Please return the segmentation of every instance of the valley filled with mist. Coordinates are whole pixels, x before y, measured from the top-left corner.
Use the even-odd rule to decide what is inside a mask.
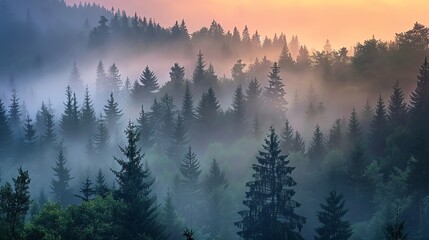
[[[322,49],[317,49],[299,40],[299,33],[280,32],[272,36],[262,36],[249,25],[224,30],[221,18],[193,32],[189,31],[183,16],[170,26],[161,26],[153,16],[144,16],[95,4],[68,5],[62,0],[0,0],[0,223],[0,239],[247,239],[390,240],[429,239],[429,81],[429,29],[422,23],[410,23],[409,29],[398,29],[391,41],[371,37],[365,40],[356,39],[354,46],[332,46],[327,38]]]

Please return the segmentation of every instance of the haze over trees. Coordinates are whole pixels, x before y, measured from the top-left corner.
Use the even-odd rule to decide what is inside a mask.
[[[92,4],[67,5],[62,1],[2,0],[0,6],[0,101],[0,239],[324,239],[351,240],[407,239],[428,240],[429,216],[429,161],[429,64],[425,56],[429,55],[429,28],[416,22],[412,29],[396,34],[394,40],[389,42],[373,38],[357,43],[352,49],[334,46],[327,39],[323,49],[311,49],[296,35],[277,34],[273,37],[263,36],[249,26],[227,30],[217,21],[190,33],[184,20],[177,20],[171,27],[159,25],[154,19]]]

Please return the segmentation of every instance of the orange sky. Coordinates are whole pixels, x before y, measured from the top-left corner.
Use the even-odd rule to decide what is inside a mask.
[[[410,29],[415,21],[429,26],[429,5],[422,0],[291,0],[174,0],[88,0],[100,3],[109,8],[114,7],[123,9],[132,14],[136,12],[140,15],[154,18],[164,26],[171,26],[175,20],[184,18],[190,30],[194,31],[202,26],[208,26],[213,19],[217,20],[227,30],[231,29],[236,25],[241,31],[246,23],[252,33],[257,29],[262,35],[272,35],[276,32],[285,32],[289,41],[289,36],[297,34],[301,43],[305,43],[311,47],[321,48],[328,37],[334,48],[338,48],[344,46],[349,47],[357,42],[370,38],[374,34],[376,38],[386,40],[393,39],[395,32],[400,32]],[[65,0],[69,3],[79,2],[82,0]]]

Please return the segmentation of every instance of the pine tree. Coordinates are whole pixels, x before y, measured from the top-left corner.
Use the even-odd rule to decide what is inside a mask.
[[[295,134],[294,140],[292,146],[292,150],[293,152],[297,152],[303,154],[305,153],[305,143],[303,139],[298,131],[296,131]]]
[[[395,209],[394,223],[389,223],[386,225],[385,232],[385,239],[388,240],[408,240],[408,234],[404,232],[406,227],[405,223],[405,219],[400,220],[400,215],[399,210],[400,210],[397,206]]]
[[[161,98],[161,123],[162,137],[164,144],[166,141],[164,140],[169,140],[175,129],[175,122],[174,124],[176,108],[174,105],[173,100],[174,99],[166,94]]]
[[[143,97],[145,96],[149,96],[154,93],[159,89],[159,85],[158,84],[157,79],[153,71],[150,70],[148,66],[146,66],[139,79],[139,81],[142,86],[142,91]]]
[[[100,60],[97,66],[96,73],[96,85],[97,95],[97,99],[103,99],[107,98],[110,91],[109,88],[109,83],[107,78],[107,74],[103,64],[101,60]]]
[[[406,103],[404,99],[404,94],[402,90],[399,85],[399,84],[398,80],[393,87],[393,92],[390,97],[389,104],[387,111],[388,111],[388,117],[387,115],[389,127],[392,129],[395,129],[400,126],[405,126],[405,125],[407,121],[407,107]]]
[[[166,233],[169,237],[170,240],[177,240],[181,239],[180,235],[181,231],[180,225],[178,221],[178,214],[173,203],[173,198],[172,194],[168,188],[167,194],[164,201],[163,210],[163,221],[165,224]]]
[[[246,126],[245,117],[246,113],[245,106],[245,98],[242,91],[241,85],[239,85],[236,90],[234,94],[232,106],[233,128],[235,131],[238,137],[239,137],[245,132]]]
[[[197,60],[193,74],[192,80],[195,85],[199,90],[203,90],[203,87],[205,87],[205,80],[206,74],[205,67],[205,63],[203,59],[203,55],[201,51],[201,49],[198,54]]]
[[[93,184],[89,177],[87,177],[83,183],[82,181],[82,186],[80,189],[80,191],[81,195],[74,195],[78,198],[85,202],[86,202],[90,201],[95,194],[96,193],[94,187],[93,189]]]
[[[29,116],[27,116],[26,123],[24,129],[24,151],[28,154],[30,154],[34,152],[36,147],[37,141],[36,143],[37,138],[36,131],[32,123],[31,124],[32,121]]]
[[[82,132],[86,134],[87,135],[91,135],[94,133],[96,126],[96,119],[95,112],[91,98],[89,92],[88,87],[86,87],[85,92],[84,101],[81,110],[81,115],[80,119],[81,127]]]
[[[181,66],[177,63],[173,63],[175,64],[170,68],[170,74],[169,72],[171,82],[173,83],[175,91],[177,91],[181,92],[183,90],[181,89],[185,82],[185,68]]]
[[[285,90],[284,89],[284,85],[281,80],[280,75],[280,69],[276,62],[275,61],[271,71],[268,76],[269,78],[269,85],[270,86],[266,87],[265,94],[265,96],[270,106],[282,112],[286,111],[286,109],[287,101],[283,98],[286,94]]]
[[[21,111],[19,103],[19,99],[17,95],[17,92],[14,88],[12,91],[12,95],[11,100],[10,98],[11,104],[9,105],[8,118],[8,122],[14,134],[15,138],[18,138],[21,134],[22,130],[21,125]]]
[[[429,111],[429,64],[426,57],[422,65],[421,65],[416,88],[412,93],[410,99],[410,127],[413,134],[423,133],[424,139],[429,139],[429,128],[426,122],[429,122],[429,118],[427,114]]]
[[[44,112],[44,116],[46,124],[45,127],[45,129],[42,136],[41,137],[42,144],[47,145],[51,145],[55,142],[56,138],[55,128],[54,117],[50,112]]]
[[[100,196],[104,198],[107,196],[110,191],[105,181],[105,177],[101,169],[100,168],[97,174],[94,188],[95,194],[95,195]]]
[[[110,97],[107,101],[107,103],[104,107],[105,118],[106,126],[110,129],[112,133],[116,133],[117,129],[118,131],[119,125],[119,121],[122,116],[123,115],[122,110],[120,110],[118,106],[119,104],[115,100],[112,92],[111,94],[110,92]]]
[[[197,116],[197,124],[202,133],[214,130],[217,124],[220,113],[220,106],[213,89],[209,88],[208,92],[203,94],[199,103],[196,110]]]
[[[295,64],[287,45],[286,42],[283,46],[278,62],[279,67],[286,70],[292,70]]]
[[[371,106],[369,101],[367,98],[366,104],[365,104],[361,114],[361,125],[363,130],[365,134],[369,132],[374,113],[372,106]]]
[[[370,141],[370,148],[375,156],[379,157],[383,156],[386,145],[386,139],[388,135],[388,130],[386,109],[382,98],[381,93],[378,99],[374,117],[371,124]]]
[[[194,122],[195,118],[194,105],[193,100],[193,96],[190,89],[190,85],[188,81],[186,81],[185,92],[183,97],[181,113],[182,113],[184,121],[184,124],[188,131],[190,130]]]
[[[4,159],[8,157],[10,155],[11,151],[10,151],[12,135],[13,133],[9,125],[7,116],[6,115],[6,110],[3,103],[0,98],[0,159]]]
[[[210,63],[208,68],[206,72],[205,73],[205,81],[202,85],[203,89],[207,89],[209,87],[214,87],[216,86],[218,82],[218,78],[216,74],[215,73],[214,66]]]
[[[163,110],[161,105],[157,100],[157,98],[155,98],[151,107],[151,112],[149,112],[149,122],[152,129],[153,134],[154,138],[154,142],[159,145],[161,140],[162,132],[162,123],[163,119],[162,118]]]
[[[246,105],[247,111],[251,111],[252,109],[260,107],[259,106],[259,101],[262,91],[260,84],[256,78],[254,80],[250,81],[250,82],[247,89],[246,90]]]
[[[56,166],[52,168],[55,172],[54,175],[56,179],[52,179],[51,186],[52,193],[54,194],[55,200],[59,201],[63,206],[67,205],[71,202],[73,194],[71,193],[73,192],[69,185],[69,181],[73,179],[70,174],[70,169],[66,167],[67,161],[63,149],[61,149],[57,158]]]
[[[67,86],[66,92],[66,96],[67,98],[65,104],[64,102],[65,108],[64,112],[62,115],[60,121],[60,126],[62,130],[65,137],[72,137],[70,138],[76,137],[77,133],[77,131],[79,128],[79,113],[77,104],[76,95],[71,91],[71,87]]]
[[[12,179],[14,186],[13,186],[8,182],[0,188],[0,208],[1,216],[0,220],[2,224],[2,229],[7,230],[2,233],[7,235],[6,239],[10,239],[15,240],[23,239],[24,224],[25,218],[27,214],[31,204],[29,188],[30,180],[29,176],[28,171],[23,171],[21,167],[18,170],[18,176]]]
[[[258,163],[251,166],[255,172],[253,175],[253,180],[245,184],[250,188],[246,193],[246,198],[243,202],[248,209],[240,212],[242,220],[234,224],[241,229],[237,234],[244,239],[251,239],[256,240],[261,239],[270,239],[274,240],[281,239],[303,239],[300,234],[302,227],[305,222],[305,218],[294,213],[295,209],[301,205],[292,199],[295,193],[293,188],[297,184],[290,175],[295,167],[290,167],[285,155],[281,155],[278,138],[273,127],[271,127],[270,132],[266,138],[263,146],[264,150],[259,152]]]
[[[299,70],[306,70],[310,67],[311,63],[310,56],[309,52],[306,46],[305,45],[300,47],[298,56],[297,57],[296,65]]]
[[[182,156],[185,154],[186,148],[187,143],[188,145],[187,136],[187,131],[184,124],[184,120],[181,114],[179,113],[176,118],[175,123],[175,129],[172,135],[171,136],[171,143],[168,149],[167,150],[167,155],[171,158],[169,159],[174,159],[178,156]]]
[[[146,114],[142,105],[141,111],[137,120],[138,126],[137,124],[137,128],[140,134],[140,144],[143,148],[144,149],[148,149],[153,146],[153,131],[152,127],[150,123],[150,120],[147,113]]]
[[[222,203],[224,205],[225,191],[228,186],[228,182],[223,171],[220,168],[218,163],[216,159],[213,159],[210,168],[209,173],[206,177],[204,184],[207,193],[210,224],[209,223],[211,233],[215,236],[217,236],[222,228],[222,219],[224,219],[222,207]]]
[[[68,81],[68,85],[70,86],[73,91],[77,92],[81,92],[83,89],[83,81],[82,81],[80,72],[77,66],[76,62],[74,62]]]
[[[286,118],[285,124],[280,135],[281,136],[280,145],[280,149],[284,152],[288,154],[291,152],[292,152],[293,147],[292,147],[294,140],[294,133],[293,129],[290,125],[288,120]]]
[[[313,169],[318,169],[320,166],[326,155],[325,139],[324,138],[323,134],[320,129],[319,125],[317,123],[314,133],[313,137],[308,150],[308,155],[310,162],[310,167]]]
[[[342,220],[348,210],[344,209],[345,201],[342,194],[337,194],[336,191],[331,191],[326,199],[325,197],[326,204],[322,204],[320,205],[323,211],[317,213],[317,216],[322,226],[316,229],[318,236],[315,236],[315,240],[349,240],[352,234],[352,230],[349,222]]]
[[[115,193],[115,198],[121,200],[124,205],[123,211],[117,213],[116,217],[121,227],[121,239],[138,239],[144,236],[154,239],[164,239],[164,228],[158,221],[156,200],[156,196],[152,192],[153,179],[148,168],[144,168],[142,162],[143,156],[141,150],[136,146],[140,136],[133,125],[130,121],[125,131],[127,138],[127,145],[124,147],[119,147],[126,159],[118,158],[114,158],[120,167],[119,171],[112,170],[116,178],[119,188]]]
[[[94,144],[96,153],[97,153],[102,160],[104,160],[104,157],[107,150],[108,152],[109,147],[110,137],[109,131],[102,116],[100,113],[100,117],[98,120],[98,124],[96,132],[94,136]]]
[[[114,93],[116,95],[120,93],[121,85],[122,87],[121,73],[120,75],[119,70],[115,63],[109,67],[107,75],[108,88],[107,89],[107,95],[110,91],[110,93]]]

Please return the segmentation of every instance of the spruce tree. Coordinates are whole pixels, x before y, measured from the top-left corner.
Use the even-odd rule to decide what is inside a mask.
[[[3,103],[0,98],[0,158],[3,159],[10,155],[10,150],[12,135],[13,134],[8,122],[8,119],[6,114],[6,110]]]
[[[292,70],[294,67],[295,63],[293,59],[286,43],[283,46],[278,62],[279,67],[286,70]]]
[[[206,72],[205,73],[205,81],[202,85],[203,89],[207,89],[209,87],[214,87],[216,86],[218,82],[218,78],[216,74],[215,73],[214,66],[210,63],[208,68]]]
[[[167,154],[169,158],[174,160],[178,156],[182,156],[185,154],[186,148],[187,143],[188,145],[187,136],[187,131],[184,124],[184,120],[181,114],[182,113],[178,113],[175,122],[175,129],[172,135],[171,136],[171,141],[170,145],[167,149]]]
[[[34,152],[36,149],[37,140],[38,136],[36,135],[36,131],[32,122],[31,118],[28,116],[27,115],[26,123],[24,129],[24,151],[28,154],[34,153]]]
[[[41,140],[43,145],[52,145],[56,140],[55,126],[54,119],[54,115],[49,112],[44,112],[45,124],[45,129],[42,136],[41,135]]]
[[[61,117],[60,122],[60,126],[63,132],[64,137],[71,138],[76,137],[79,127],[79,113],[77,103],[76,96],[72,91],[70,86],[67,86],[66,93],[66,102],[64,102],[65,109],[64,112]]]
[[[255,112],[255,109],[259,108],[260,97],[262,92],[262,90],[260,84],[256,78],[254,80],[250,81],[247,89],[246,90],[246,110],[249,112]]]
[[[305,143],[303,139],[298,131],[295,131],[295,135],[294,140],[292,146],[292,151],[295,152],[303,154],[305,153]]]
[[[236,90],[234,94],[232,106],[233,127],[233,128],[237,135],[237,137],[240,137],[245,131],[246,127],[245,116],[246,118],[245,102],[245,98],[242,91],[241,85],[239,85]]]
[[[350,149],[350,147],[352,148],[358,144],[362,143],[361,142],[361,129],[360,124],[355,108],[353,108],[353,110],[350,116],[349,121],[348,127],[347,138],[349,146]]]
[[[137,146],[139,139],[139,135],[134,126],[130,121],[125,131],[127,139],[127,145],[124,147],[119,147],[126,159],[118,158],[114,158],[120,167],[120,171],[112,170],[116,178],[119,188],[115,193],[115,198],[122,201],[124,205],[123,210],[117,213],[116,218],[120,224],[120,235],[122,239],[139,239],[145,236],[154,239],[165,239],[164,232],[164,228],[158,221],[156,200],[156,196],[152,192],[152,186],[154,181],[150,174],[150,170],[143,167],[142,160],[144,156],[141,151]]]
[[[70,174],[70,169],[66,165],[67,161],[63,149],[61,149],[57,158],[56,166],[52,168],[54,170],[54,174],[55,178],[51,182],[51,189],[54,196],[55,200],[60,202],[64,206],[68,205],[72,201],[73,192],[69,185],[69,181],[73,179]]]
[[[318,212],[317,216],[322,226],[316,229],[317,235],[314,240],[349,240],[352,234],[352,230],[349,222],[343,220],[342,218],[344,217],[348,210],[344,209],[345,205],[345,201],[342,194],[337,194],[336,191],[332,191],[327,198],[325,198],[326,203],[321,205],[322,211]]]
[[[168,188],[167,193],[167,194],[164,201],[163,208],[163,222],[165,223],[165,227],[166,233],[169,237],[170,240],[177,240],[182,239],[180,235],[181,231],[180,224],[178,221],[178,214],[175,208],[173,201],[173,196],[169,189]]]
[[[185,81],[185,68],[181,66],[177,63],[173,63],[175,64],[170,68],[170,74],[169,72],[171,83],[172,81],[175,91],[181,92],[182,90],[182,86],[184,85]]]
[[[308,150],[308,155],[310,162],[310,168],[314,169],[318,169],[323,161],[325,156],[326,156],[326,152],[325,141],[324,136],[320,129],[320,127],[317,123],[313,136],[313,137]]]
[[[206,74],[205,67],[205,63],[203,59],[203,55],[201,51],[201,49],[198,54],[197,61],[195,65],[195,68],[193,73],[192,80],[195,85],[199,90],[203,90],[203,85],[205,88],[205,80]]]
[[[258,115],[255,115],[252,125],[252,131],[251,133],[253,137],[257,139],[261,138],[262,133],[261,130],[261,125],[260,121],[258,117]]]
[[[100,113],[100,117],[98,120],[98,124],[96,132],[94,136],[94,144],[96,153],[97,153],[102,160],[106,160],[104,158],[105,155],[106,157],[106,152],[109,149],[110,137],[109,131],[101,114]]]
[[[139,79],[139,81],[142,86],[142,97],[144,97],[148,100],[147,96],[151,96],[151,94],[155,93],[159,88],[159,87],[156,76],[155,76],[154,72],[150,70],[148,66],[146,66]]]
[[[373,154],[378,157],[382,157],[386,146],[386,139],[388,135],[388,130],[386,109],[382,98],[380,93],[375,111],[375,114],[371,123],[370,142],[370,148]]]
[[[361,125],[364,133],[366,134],[369,132],[374,113],[372,106],[371,106],[369,101],[368,98],[361,113]]]
[[[404,126],[407,122],[407,107],[406,103],[404,99],[404,94],[402,90],[399,85],[399,84],[398,80],[393,87],[393,92],[390,97],[389,101],[389,105],[387,111],[388,111],[388,115],[387,117],[389,126],[391,129],[395,129],[400,126]]]
[[[185,90],[184,96],[183,97],[181,113],[182,113],[184,121],[184,124],[188,131],[190,131],[195,119],[194,105],[193,100],[193,96],[190,89],[190,85],[189,81],[186,81]]]
[[[86,202],[90,201],[95,194],[96,193],[94,188],[93,187],[93,183],[88,176],[83,183],[82,181],[82,186],[80,189],[80,191],[81,195],[76,195],[75,193],[75,196],[85,202]]]
[[[96,124],[96,119],[95,112],[91,98],[89,92],[88,88],[87,86],[85,90],[84,101],[81,110],[81,115],[80,119],[81,127],[82,132],[87,135],[91,135],[95,132]]]
[[[96,73],[96,83],[97,99],[103,99],[107,98],[109,93],[110,93],[108,80],[107,79],[107,74],[103,64],[101,60],[100,60],[97,66]]]
[[[285,97],[286,93],[284,89],[284,85],[281,80],[280,75],[280,69],[276,62],[274,62],[272,69],[268,76],[269,78],[269,85],[265,90],[265,96],[267,100],[271,107],[282,112],[286,112],[286,108],[287,102],[284,97]]]
[[[304,45],[305,46],[301,46],[299,50],[299,53],[296,60],[296,65],[299,70],[306,70],[310,67],[311,63],[310,55],[308,50],[306,46]]]
[[[225,191],[228,186],[228,182],[223,171],[220,168],[218,163],[216,159],[213,159],[210,168],[208,175],[207,175],[204,183],[207,194],[210,225],[209,223],[211,233],[215,236],[218,236],[222,228],[222,219],[225,218],[223,209],[222,209],[224,202],[225,195]]]
[[[23,171],[21,167],[18,170],[18,176],[12,179],[13,183],[13,186],[8,182],[0,188],[0,222],[2,225],[2,229],[6,229],[5,235],[6,239],[10,239],[15,240],[23,239],[24,225],[25,218],[27,214],[31,204],[29,188],[30,180],[29,176],[28,171]]]
[[[197,118],[197,124],[200,130],[200,133],[206,133],[214,130],[217,125],[220,114],[220,106],[213,89],[209,88],[208,92],[203,94],[199,103],[196,110]]]
[[[163,111],[161,103],[157,102],[157,98],[155,98],[151,107],[151,112],[149,112],[149,122],[152,129],[153,134],[154,138],[154,142],[158,144],[159,145],[161,140],[162,132],[163,132],[161,128],[163,119],[162,118]]]
[[[290,125],[288,120],[286,118],[285,124],[280,135],[281,138],[280,143],[280,149],[284,152],[288,154],[291,152],[292,152],[294,139],[294,133],[293,129]]]
[[[74,92],[81,92],[83,89],[83,80],[81,79],[81,75],[76,63],[75,61],[74,63],[68,80],[68,84]]]
[[[163,143],[165,143],[169,140],[175,129],[175,124],[174,124],[176,108],[173,102],[173,98],[166,94],[161,98],[161,123],[162,135]]]
[[[121,75],[119,72],[119,70],[115,63],[114,63],[109,67],[107,75],[108,89],[107,87],[108,92],[106,93],[113,93],[116,95],[120,93],[120,91],[122,84]]]
[[[341,119],[337,119],[332,126],[329,132],[329,138],[328,136],[327,147],[329,151],[337,149],[338,150],[342,150],[343,142],[343,133],[341,125]]]
[[[152,127],[150,123],[150,120],[147,113],[145,113],[144,109],[142,104],[140,115],[139,113],[139,117],[137,120],[137,128],[140,134],[140,147],[141,145],[143,149],[148,149],[153,146],[153,131]]]
[[[104,174],[103,173],[101,169],[98,170],[97,174],[94,189],[94,191],[95,195],[100,196],[104,198],[107,196],[110,191],[106,183]]]
[[[11,99],[10,98],[11,104],[9,105],[8,118],[8,122],[14,134],[15,138],[17,138],[21,135],[22,131],[21,124],[21,111],[19,103],[19,100],[16,89],[13,89]]]
[[[282,239],[303,239],[300,234],[302,227],[305,222],[305,218],[295,213],[295,208],[301,205],[291,198],[296,194],[293,188],[297,184],[290,175],[295,168],[290,166],[286,156],[281,154],[278,137],[273,127],[271,127],[270,132],[267,136],[263,145],[264,150],[259,152],[257,159],[258,163],[252,165],[254,171],[253,180],[245,184],[249,189],[246,193],[246,198],[243,202],[248,209],[239,212],[242,218],[242,220],[234,224],[241,229],[237,234],[244,239],[254,239],[252,240],[265,239],[279,240]]]
[[[119,127],[119,121],[123,114],[121,109],[120,111],[118,102],[115,101],[113,93],[114,92],[110,93],[110,97],[107,101],[107,103],[104,107],[105,120],[107,128],[113,131],[110,131],[115,134]]]

